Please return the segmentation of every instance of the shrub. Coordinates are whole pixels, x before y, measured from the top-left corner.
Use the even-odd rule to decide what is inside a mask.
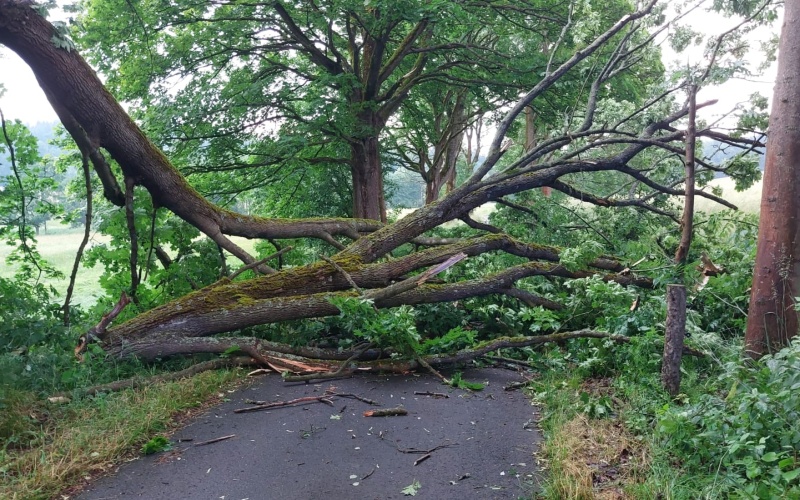
[[[758,498],[796,498],[800,496],[800,466],[796,451],[800,446],[800,339],[796,339],[791,346],[750,366],[746,363],[728,363],[720,382],[729,388],[726,393],[702,395],[696,403],[683,408],[664,406],[659,419],[657,433],[674,456],[681,459],[685,467],[712,473],[718,469],[722,477],[721,485],[726,494]]]

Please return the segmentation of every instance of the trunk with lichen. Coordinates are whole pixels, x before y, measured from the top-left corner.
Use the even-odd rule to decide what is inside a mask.
[[[200,352],[223,352],[235,346],[260,360],[258,352],[266,343],[242,337],[214,337],[249,327],[288,320],[335,315],[340,311],[329,302],[333,296],[362,296],[381,308],[410,304],[452,301],[491,294],[503,294],[530,305],[558,308],[558,304],[515,287],[519,280],[534,276],[585,278],[596,274],[627,285],[650,287],[651,281],[636,276],[613,258],[598,258],[581,271],[569,270],[559,264],[559,249],[515,240],[498,229],[483,223],[481,236],[450,240],[425,236],[426,232],[454,219],[468,219],[469,211],[487,202],[500,200],[505,196],[558,183],[559,178],[580,172],[606,171],[624,167],[643,150],[656,132],[669,130],[686,113],[682,109],[647,127],[640,140],[607,158],[571,159],[537,168],[520,163],[513,175],[487,175],[507,151],[503,139],[520,110],[569,70],[654,6],[652,2],[643,10],[625,17],[536,87],[502,121],[483,162],[472,178],[444,197],[387,226],[385,216],[377,135],[387,119],[369,108],[362,113],[363,137],[352,141],[355,219],[266,219],[235,213],[215,205],[198,194],[122,109],[78,53],[57,48],[52,41],[59,33],[29,5],[11,0],[0,0],[0,42],[21,56],[32,69],[56,112],[103,182],[105,193],[112,202],[124,206],[124,196],[103,152],[111,156],[121,168],[125,184],[145,187],[155,206],[167,208],[263,275],[246,281],[223,279],[107,329],[112,316],[108,314],[84,340],[100,341],[111,355],[122,357],[134,355],[147,359]],[[331,258],[300,267],[278,271],[256,260],[231,240],[230,236],[267,239],[314,238],[329,244]],[[489,252],[504,252],[522,259],[505,270],[463,281],[434,283],[421,278],[449,262]],[[454,166],[464,123],[455,128],[448,165]],[[583,198],[605,206],[614,206],[616,200]],[[392,255],[401,245],[413,251]],[[558,188],[569,194],[569,186]],[[664,186],[666,194],[676,194]]]

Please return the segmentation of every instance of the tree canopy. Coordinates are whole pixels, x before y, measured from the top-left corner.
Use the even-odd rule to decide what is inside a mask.
[[[612,240],[590,223],[573,248],[563,249],[530,240],[531,230],[514,235],[520,216],[555,244],[568,240],[561,227],[546,226],[530,192],[543,187],[590,205],[627,210],[666,229],[679,219],[670,197],[682,195],[689,103],[680,97],[688,85],[702,85],[726,71],[729,32],[720,36],[702,65],[667,79],[658,57],[657,38],[675,26],[657,0],[634,5],[617,1],[597,11],[584,2],[277,2],[153,3],[98,1],[88,3],[75,36],[119,99],[129,102],[142,127],[131,119],[61,30],[26,3],[0,0],[0,42],[16,52],[30,65],[86,163],[91,162],[107,200],[117,206],[116,245],[129,245],[128,273],[117,273],[112,283],[134,299],[136,311],[122,314],[128,320],[109,329],[107,324],[127,305],[125,299],[84,337],[84,341],[101,340],[111,355],[150,358],[193,352],[222,352],[236,345],[259,359],[262,342],[250,338],[213,336],[282,321],[336,315],[354,298],[385,308],[464,300],[496,293],[554,310],[562,306],[530,283],[531,278],[582,279],[598,275],[605,281],[650,288],[654,280],[632,273],[627,263],[604,254],[619,249],[623,226]],[[382,156],[422,163],[431,152],[452,167],[472,121],[486,113],[495,134],[449,194],[392,223],[386,223]],[[698,154],[697,175],[700,183],[721,171],[752,181],[755,163],[744,158],[763,142],[747,128],[730,132],[700,123],[693,134],[739,148],[743,153],[721,167]],[[164,284],[159,268],[172,274],[196,264],[171,259],[167,246],[180,256],[209,255],[194,238],[198,232],[242,261],[245,267],[230,273],[223,256],[205,260],[204,270],[166,294],[145,294]],[[493,253],[507,256],[497,264],[460,271],[457,262]],[[490,223],[473,219],[470,212],[488,202],[500,203],[504,211]],[[317,241],[284,267],[287,245],[307,237]],[[303,189],[306,210],[320,208],[313,218],[280,218],[301,213],[286,206],[296,200]],[[233,240],[234,236],[265,240],[262,255],[254,256]],[[771,16],[764,4],[747,5],[745,24]],[[696,194],[729,207],[733,204],[705,190]],[[442,226],[457,219],[466,225],[451,232]],[[342,208],[350,188],[354,210]],[[235,205],[236,195],[252,189]],[[258,199],[278,194],[280,201]]]

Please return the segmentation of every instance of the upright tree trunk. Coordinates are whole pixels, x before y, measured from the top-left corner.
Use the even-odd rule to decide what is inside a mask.
[[[800,234],[797,229],[800,209],[800,2],[786,2],[778,59],[778,73],[772,102],[762,195],[757,252],[745,340],[746,353],[755,358],[784,347],[798,331],[798,315],[793,298],[800,296]]]
[[[465,93],[461,92],[457,97],[449,114],[449,119],[447,124],[441,132],[434,149],[432,165],[426,178],[426,205],[438,200],[441,192],[441,188],[446,186],[446,193],[450,193],[455,187],[457,161],[461,150],[466,126]]]
[[[432,172],[431,179],[426,182],[425,189],[425,206],[438,200],[440,191],[442,186],[442,180],[440,176],[436,175],[436,172]]]
[[[667,313],[665,335],[665,342],[662,360],[662,369],[661,374],[663,386],[672,397],[677,396],[680,391],[681,372],[680,367],[686,329],[686,291],[684,285],[667,285]]]
[[[382,168],[378,136],[383,126],[378,117],[373,113],[368,113],[359,117],[363,127],[372,132],[363,137],[355,138],[351,145],[351,168],[353,187],[353,217],[363,219],[371,219],[387,222],[382,173]]]

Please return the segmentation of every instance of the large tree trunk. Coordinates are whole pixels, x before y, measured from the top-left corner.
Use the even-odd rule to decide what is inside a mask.
[[[794,299],[800,295],[800,212],[800,56],[800,2],[786,2],[778,59],[778,73],[772,104],[762,194],[757,252],[745,340],[746,353],[756,358],[785,346],[798,332],[798,313]]]
[[[442,188],[446,186],[446,192],[450,193],[455,189],[456,169],[458,157],[461,151],[467,121],[465,104],[466,92],[460,92],[456,97],[452,108],[449,113],[447,124],[439,131],[440,135],[435,146],[430,168],[424,176],[426,180],[426,195],[425,204],[433,203],[439,199]],[[428,154],[424,150],[419,154]]]
[[[241,282],[224,279],[106,330],[107,321],[92,334],[115,356],[138,355],[148,358],[197,352],[222,352],[234,346],[253,348],[254,341],[240,338],[213,338],[209,336],[260,324],[339,313],[329,301],[330,296],[362,295],[381,307],[456,300],[495,293],[518,296],[513,287],[518,280],[533,276],[584,278],[600,273],[606,279],[632,285],[651,286],[650,281],[619,272],[626,267],[610,259],[598,259],[582,271],[570,271],[560,265],[558,249],[520,242],[504,234],[492,234],[459,240],[433,241],[440,246],[391,257],[390,252],[408,243],[425,244],[422,233],[467,214],[473,208],[506,196],[555,183],[560,177],[574,173],[623,169],[656,138],[666,143],[681,139],[671,124],[687,114],[683,109],[648,125],[637,140],[603,158],[599,154],[588,160],[569,158],[544,165],[518,162],[512,175],[488,175],[504,154],[503,138],[522,109],[564,75],[631,23],[647,14],[655,2],[621,20],[536,85],[500,123],[485,160],[470,179],[443,198],[388,226],[368,220],[312,219],[289,221],[251,217],[224,210],[201,197],[148,139],[101,84],[94,72],[77,53],[57,48],[52,41],[58,32],[26,3],[0,0],[0,42],[15,51],[30,65],[67,129],[90,157],[100,177],[109,175],[99,149],[107,151],[119,164],[127,181],[146,187],[157,205],[168,208],[226,248],[232,248],[226,234],[258,238],[317,237],[342,250],[330,259]],[[459,282],[431,285],[418,282],[417,274],[462,253],[471,256],[501,251],[523,258],[523,262],[502,271]],[[352,165],[362,178],[356,191],[366,217],[383,218],[379,149],[376,139],[384,121],[373,115],[366,122],[372,127],[354,147],[364,151]],[[355,240],[346,247],[333,237],[337,234]],[[602,199],[603,206],[615,205],[615,199]],[[667,194],[677,194],[676,190],[659,186]],[[568,145],[569,136],[558,140]]]
[[[467,121],[465,101],[466,97],[464,92],[457,97],[456,104],[453,111],[452,122],[449,141],[447,145],[443,175],[446,186],[446,193],[450,193],[455,189],[457,161],[461,151],[465,130],[467,126]]]
[[[377,220],[385,223],[387,221],[379,143],[379,134],[383,127],[380,117],[375,113],[369,112],[359,116],[361,122],[359,126],[371,132],[366,137],[354,138],[351,143],[351,166],[353,189],[353,217],[360,219],[368,219]]]

